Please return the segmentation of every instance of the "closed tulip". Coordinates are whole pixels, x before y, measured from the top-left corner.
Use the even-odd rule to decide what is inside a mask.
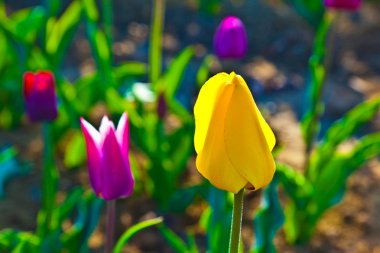
[[[41,71],[36,73],[26,72],[23,77],[23,91],[24,99],[26,107],[26,112],[30,121],[34,122],[43,121],[49,121],[54,120],[57,116],[57,99],[55,89],[55,84],[54,77],[52,73],[47,71]]]
[[[236,193],[244,188],[256,190],[268,184],[271,180],[275,171],[275,164],[271,152],[275,144],[275,137],[271,129],[265,121],[258,109],[247,85],[242,77],[232,72],[231,74],[219,73],[208,80],[201,89],[194,108],[195,122],[195,132],[194,141],[197,154],[196,165],[198,171],[216,187],[225,190]]]
[[[337,9],[352,11],[355,11],[359,9],[361,4],[361,0],[324,0],[324,4],[326,8]]]
[[[129,127],[127,115],[125,112],[120,120],[116,130],[113,122],[109,120],[107,116],[105,116],[103,118],[98,132],[92,125],[82,118],[80,120],[82,129],[86,142],[88,163],[89,177],[93,188],[97,196],[109,200],[126,197],[132,194],[134,185],[134,181],[130,167],[128,154],[129,146]]]
[[[248,42],[247,35],[244,24],[242,22],[238,17],[230,16],[223,19],[216,31],[214,38],[214,50],[216,55],[221,59],[238,59],[242,58],[246,55],[248,47]]]

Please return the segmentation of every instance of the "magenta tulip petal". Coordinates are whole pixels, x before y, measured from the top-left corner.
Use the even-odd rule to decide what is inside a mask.
[[[90,181],[93,188],[97,196],[101,196],[102,192],[103,179],[101,167],[100,146],[101,137],[98,131],[90,124],[82,118],[80,120],[82,130],[84,135],[87,148],[88,166]]]
[[[107,132],[109,127],[113,128],[114,130],[115,128],[113,122],[109,120],[108,116],[103,116],[99,129],[100,134],[104,137],[106,132]]]
[[[129,163],[128,154],[122,154],[121,149],[119,145],[113,128],[109,126],[106,131],[105,134],[102,150],[103,155],[102,160],[103,173],[104,179],[103,192],[103,198],[107,200],[123,197],[127,197],[132,193],[134,182],[131,172]]]
[[[106,200],[110,200],[118,198],[126,197],[132,194],[134,183],[134,179],[131,171],[128,154],[129,144],[129,130],[128,117],[126,113],[124,113],[119,122],[117,130],[115,130],[115,127],[112,121],[106,116],[103,117],[99,130],[99,132],[83,119],[81,119],[81,124],[86,141],[87,147],[88,165],[90,180],[95,191],[98,196]]]
[[[121,146],[122,154],[122,155],[127,156],[128,156],[129,148],[129,130],[128,117],[126,113],[123,113],[123,114],[119,121],[116,132],[116,136],[119,144]]]

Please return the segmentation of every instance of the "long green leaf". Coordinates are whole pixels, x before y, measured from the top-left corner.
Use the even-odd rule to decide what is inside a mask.
[[[139,232],[149,227],[161,224],[163,220],[160,216],[157,218],[151,219],[137,223],[131,227],[121,235],[113,250],[113,253],[121,253],[124,247],[134,235],[135,235]]]
[[[171,63],[167,71],[163,77],[158,81],[154,89],[154,90],[159,91],[164,91],[167,100],[173,100],[181,81],[185,70],[189,62],[193,57],[195,52],[193,47],[189,46],[182,51]]]
[[[152,21],[151,26],[152,30],[150,38],[149,62],[150,68],[149,79],[151,83],[155,83],[161,74],[162,69],[162,54],[161,56],[162,48],[162,35],[164,23],[165,9],[165,0],[154,0],[152,7]]]
[[[292,168],[286,165],[281,163],[277,163],[277,167],[276,174],[279,179],[279,181],[292,200],[296,202],[298,207],[302,208],[307,204],[307,200],[312,196],[313,192],[313,187],[310,183],[304,176],[304,175]]]
[[[251,253],[276,253],[277,251],[273,243],[273,240],[277,232],[282,226],[284,222],[284,216],[277,191],[278,178],[275,174],[275,177],[267,188],[265,189],[260,206],[254,218],[255,244],[252,248]]]
[[[164,225],[160,225],[159,228],[160,231],[169,244],[175,252],[180,253],[189,253],[189,249],[185,242],[176,234],[170,229],[168,227]]]
[[[47,28],[46,45],[46,50],[51,56],[55,64],[58,64],[62,59],[68,46],[72,39],[77,28],[79,27],[82,8],[81,4],[79,0],[72,2],[63,14],[59,20],[55,21],[55,17],[51,17],[48,22]]]
[[[314,174],[314,178],[317,178],[317,176],[323,168],[329,161],[333,157],[335,152],[338,145],[352,136],[357,129],[370,121],[376,114],[380,108],[380,97],[378,98],[364,102],[356,107],[350,111],[341,119],[333,124],[328,130],[322,143],[319,145],[314,154],[311,161],[311,166],[312,174]]]

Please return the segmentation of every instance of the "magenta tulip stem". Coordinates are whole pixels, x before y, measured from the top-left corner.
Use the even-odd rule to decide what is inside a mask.
[[[107,201],[106,221],[106,232],[105,253],[112,253],[113,248],[114,244],[115,224],[116,204],[116,200],[109,200],[111,201]]]
[[[229,252],[230,253],[238,253],[241,235],[242,216],[243,210],[243,204],[244,188],[234,195],[234,201],[233,208],[232,221],[230,237]]]

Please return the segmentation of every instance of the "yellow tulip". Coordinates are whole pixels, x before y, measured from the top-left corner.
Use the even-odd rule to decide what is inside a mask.
[[[194,108],[195,122],[195,130],[194,143],[197,154],[196,165],[198,171],[216,187],[225,190],[236,193],[245,187],[256,190],[266,185],[272,180],[275,170],[275,163],[271,153],[276,141],[275,137],[271,129],[262,116],[256,105],[248,86],[242,77],[233,73],[219,73],[208,80],[201,89]]]

